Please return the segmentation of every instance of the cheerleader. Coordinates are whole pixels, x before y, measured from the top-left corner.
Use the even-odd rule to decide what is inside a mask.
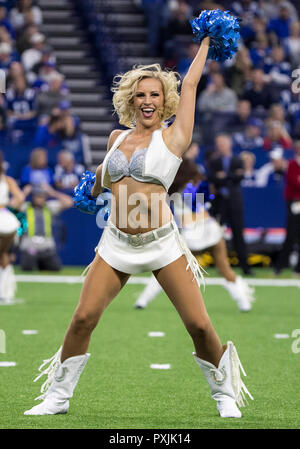
[[[12,247],[17,230],[20,226],[20,222],[12,212],[8,208],[9,205],[14,209],[19,210],[24,200],[24,195],[13,178],[5,175],[3,163],[3,156],[0,151],[0,304],[9,304],[13,303],[16,289],[16,285],[13,267],[11,263],[9,251]]]
[[[88,212],[92,209],[90,195],[99,201],[104,188],[110,189],[113,200],[109,219],[96,250],[96,254],[85,279],[78,304],[60,349],[40,367],[39,378],[44,374],[48,376],[41,389],[42,395],[38,397],[41,403],[26,411],[25,415],[41,415],[67,413],[74,389],[90,356],[88,349],[92,333],[104,311],[126,283],[131,274],[152,271],[177,310],[192,340],[194,347],[194,360],[201,369],[207,381],[221,417],[241,417],[239,406],[244,406],[245,392],[252,398],[240,376],[241,365],[234,345],[230,340],[223,346],[212,324],[205,307],[199,287],[202,273],[197,261],[190,251],[179,233],[171,211],[165,198],[192,138],[197,88],[210,48],[210,34],[222,32],[222,39],[228,38],[229,45],[223,45],[224,55],[232,46],[234,34],[232,26],[236,27],[235,19],[222,12],[214,11],[209,22],[206,16],[201,19],[205,25],[205,32],[198,52],[182,82],[180,96],[178,92],[179,79],[174,72],[162,70],[159,64],[135,67],[124,74],[115,77],[113,89],[113,104],[121,125],[127,126],[127,130],[114,130],[108,140],[106,157],[93,176],[85,175],[75,194],[75,202],[83,211],[86,197]],[[165,124],[173,115],[177,115],[172,125],[166,128]],[[153,196],[160,199],[155,208],[152,203]],[[218,25],[218,21],[222,26],[215,26],[209,31],[211,24]],[[141,205],[137,214],[136,208],[137,201]],[[229,24],[229,30],[224,30],[224,25]]]
[[[223,230],[219,224],[214,218],[210,216],[204,204],[195,201],[195,193],[202,193],[207,196],[207,186],[195,163],[188,159],[184,159],[179,169],[173,184],[168,193],[182,192],[182,196],[177,198],[174,210],[176,222],[184,225],[181,227],[181,234],[190,250],[195,254],[199,254],[205,250],[211,250],[217,270],[224,279],[223,285],[228,291],[232,298],[237,304],[240,311],[245,312],[250,311],[252,307],[251,302],[254,301],[254,289],[250,288],[246,282],[242,277],[235,274],[230,265],[227,253],[226,244],[223,235]],[[135,309],[143,309],[163,290],[153,274],[146,287],[137,300],[134,305]],[[185,195],[190,199],[189,193],[193,196],[193,201],[184,201]],[[188,224],[185,218],[188,215],[192,218]]]

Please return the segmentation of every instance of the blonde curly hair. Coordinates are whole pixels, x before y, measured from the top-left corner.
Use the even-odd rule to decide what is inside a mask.
[[[180,78],[178,73],[171,71],[163,70],[159,64],[153,64],[149,65],[142,65],[134,66],[133,69],[123,74],[119,74],[114,77],[112,91],[114,93],[113,100],[114,112],[118,115],[120,124],[132,129],[136,125],[135,112],[133,104],[133,99],[139,82],[146,78],[154,78],[160,80],[163,89],[164,97],[164,107],[161,116],[161,121],[164,122],[171,118],[176,112],[179,101],[178,87],[180,83]]]

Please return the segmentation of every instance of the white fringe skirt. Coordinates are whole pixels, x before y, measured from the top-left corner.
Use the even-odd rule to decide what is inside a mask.
[[[14,214],[7,209],[5,208],[1,208],[0,211],[0,236],[5,236],[13,233],[17,231],[17,230],[20,226],[20,222],[19,221]]]
[[[224,233],[222,228],[216,220],[212,217],[208,217],[203,220],[203,223],[197,224],[192,223],[182,228],[181,234],[189,248],[193,251],[202,251],[215,245],[223,238]]]
[[[175,261],[184,254],[187,260],[186,270],[191,269],[196,279],[199,286],[203,277],[202,270],[197,260],[192,254],[180,234],[177,226],[174,220],[159,228],[153,231],[141,234],[142,238],[147,241],[147,238],[154,233],[154,240],[137,246],[130,244],[131,235],[120,231],[108,219],[108,224],[104,230],[101,238],[96,250],[101,257],[111,266],[119,271],[129,274],[135,274],[157,270]],[[163,230],[171,226],[172,228],[166,236],[159,237],[158,234],[163,234]]]

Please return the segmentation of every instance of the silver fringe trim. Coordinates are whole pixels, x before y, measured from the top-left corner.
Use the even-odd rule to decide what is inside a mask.
[[[204,268],[200,266],[196,258],[188,247],[185,241],[181,235],[180,234],[178,229],[179,228],[175,229],[175,235],[180,248],[185,256],[187,260],[186,272],[190,268],[194,276],[193,281],[196,279],[196,281],[200,289],[202,283],[205,290],[205,281],[204,274],[202,273],[208,274],[204,269]]]

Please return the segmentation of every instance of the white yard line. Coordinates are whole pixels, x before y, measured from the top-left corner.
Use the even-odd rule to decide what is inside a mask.
[[[50,275],[16,275],[16,282],[33,283],[66,283],[71,284],[82,283],[85,277],[78,276]],[[131,277],[127,283],[134,284],[146,284],[150,281],[150,277]]]
[[[16,275],[17,282],[34,283],[64,283],[71,284],[82,283],[84,278],[80,276],[49,275]],[[284,287],[296,287],[300,288],[300,279],[267,279],[245,278],[248,284],[254,286],[261,286]],[[129,284],[142,284],[146,285],[150,281],[150,277],[132,276],[128,281]],[[206,277],[205,281],[207,285],[224,285],[224,278],[212,278]]]
[[[171,369],[171,365],[169,364],[158,364],[154,363],[150,365],[150,368],[153,369],[164,370]]]

